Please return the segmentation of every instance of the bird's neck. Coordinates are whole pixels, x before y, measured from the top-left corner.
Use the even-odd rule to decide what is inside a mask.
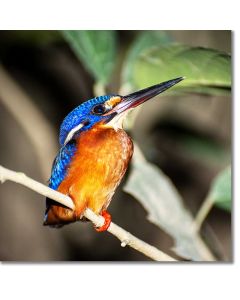
[[[131,139],[123,129],[120,123],[115,123],[115,127],[114,125],[107,123],[109,124],[99,124],[94,126],[90,129],[81,133],[76,141],[76,146],[85,145],[85,148],[94,146],[93,147],[97,150],[98,146],[101,145],[100,147],[107,145],[119,144],[120,145],[125,145],[125,142],[128,141],[132,144]],[[111,151],[111,146],[109,149],[110,153]]]

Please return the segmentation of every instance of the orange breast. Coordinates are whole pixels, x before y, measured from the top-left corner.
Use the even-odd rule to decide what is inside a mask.
[[[98,214],[109,205],[110,201],[126,170],[133,152],[133,148],[132,141],[124,131],[120,129],[116,131],[115,129],[98,126],[82,133],[78,139],[76,152],[69,167],[66,177],[58,187],[58,191],[68,195],[72,198],[75,204],[75,211],[69,209],[57,206],[52,206],[48,213],[47,224],[55,224],[73,222],[81,218],[85,208],[88,207]]]

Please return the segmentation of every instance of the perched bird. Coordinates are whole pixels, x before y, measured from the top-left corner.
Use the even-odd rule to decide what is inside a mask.
[[[75,205],[75,209],[72,210],[48,198],[46,202],[46,209],[44,225],[51,225],[57,227],[82,219],[84,221],[84,209],[89,208],[94,212],[103,216],[105,220],[104,225],[96,230],[101,231],[107,230],[111,222],[111,215],[106,211],[117,187],[120,183],[127,169],[128,165],[133,153],[133,144],[131,139],[122,128],[123,119],[130,110],[159,94],[181,81],[184,77],[180,77],[141,90],[130,94],[126,96],[114,95],[101,96],[88,100],[77,107],[66,116],[61,125],[59,140],[61,147],[59,152],[54,161],[49,182],[49,187],[71,197]]]

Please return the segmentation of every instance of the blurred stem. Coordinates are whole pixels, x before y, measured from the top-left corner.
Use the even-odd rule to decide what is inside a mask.
[[[41,171],[43,178],[46,179],[50,171],[50,167],[57,150],[57,145],[54,138],[55,137],[55,133],[51,125],[45,117],[34,103],[33,99],[31,99],[12,77],[8,74],[6,70],[0,64],[0,101],[11,115],[16,121],[22,129],[29,139],[29,140],[33,147],[39,162],[39,167]]]
[[[214,203],[211,197],[208,196],[204,201],[202,205],[199,210],[195,219],[195,223],[196,227],[195,227],[197,231],[200,231],[200,229],[204,221],[212,208],[214,204]]]
[[[106,93],[106,88],[103,82],[99,81],[95,83],[93,87],[93,92],[95,96],[95,97],[103,95],[107,94]]]
[[[227,256],[226,256],[223,245],[214,231],[212,227],[208,224],[206,224],[204,229],[206,233],[205,235],[204,233],[205,238],[209,245],[210,244],[211,244],[211,248],[215,251],[213,252],[218,255],[221,259],[221,260],[225,261],[229,261],[231,258]]]

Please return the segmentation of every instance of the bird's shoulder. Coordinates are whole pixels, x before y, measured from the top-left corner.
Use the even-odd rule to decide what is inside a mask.
[[[72,140],[67,144],[62,147],[55,158],[53,163],[51,172],[51,176],[49,180],[49,187],[50,187],[56,190],[66,175],[67,169],[76,150],[76,142]]]

